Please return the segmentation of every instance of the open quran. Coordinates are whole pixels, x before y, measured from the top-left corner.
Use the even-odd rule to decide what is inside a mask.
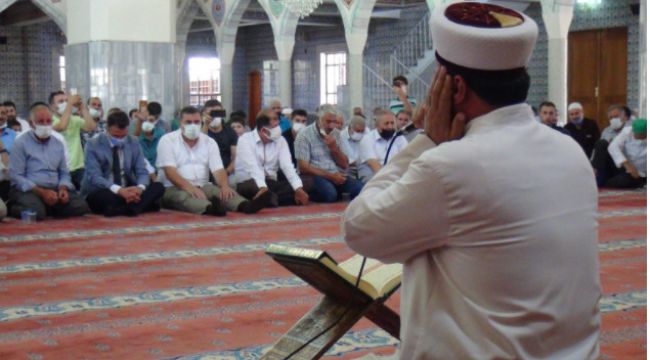
[[[321,356],[362,317],[367,318],[395,337],[399,339],[399,315],[384,305],[384,301],[400,286],[402,269],[401,264],[385,264],[373,259],[367,259],[358,286],[355,286],[364,257],[357,255],[339,264],[325,251],[274,245],[269,245],[265,252],[277,262],[325,295],[321,301],[305,315],[284,335],[276,343],[262,358],[267,359],[284,359],[291,353],[311,340],[314,340],[290,359],[315,359]],[[333,324],[337,324],[320,336],[313,338]]]

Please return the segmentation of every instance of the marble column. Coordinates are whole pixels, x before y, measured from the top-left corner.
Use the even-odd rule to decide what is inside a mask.
[[[645,0],[641,0],[640,6],[639,23],[639,117],[647,118],[648,114],[648,90],[646,89],[648,76],[648,67],[647,60],[648,62],[647,49],[647,21],[648,21],[646,12],[648,8],[648,5]]]
[[[288,37],[284,36],[282,37],[276,37],[274,43],[279,62],[279,83],[280,99],[284,107],[292,107],[292,56],[295,43],[295,37]]]
[[[234,42],[226,42],[219,45],[217,49],[220,61],[220,80],[221,102],[224,108],[229,113],[233,111],[233,63],[232,65],[235,49],[235,43]]]
[[[348,79],[349,109],[349,114],[352,114],[354,107],[363,107],[364,86],[363,81],[363,53],[367,39],[367,29],[363,29],[346,35],[346,39],[348,47],[348,52],[349,56],[348,61]]]
[[[548,99],[556,104],[558,112],[558,116],[560,124],[565,123],[568,103],[568,34],[573,15],[573,3],[561,3],[554,0],[542,0],[542,11],[544,23],[548,37]]]
[[[136,2],[129,0],[67,0],[67,25],[68,43],[64,48],[66,59],[66,79],[69,93],[77,93],[84,97],[97,96],[101,98],[106,109],[118,107],[126,111],[137,107],[139,100],[156,101],[162,104],[164,120],[171,121],[176,104],[176,68],[175,63],[176,9],[174,0],[140,0]],[[147,14],[147,21],[142,22],[142,14]]]

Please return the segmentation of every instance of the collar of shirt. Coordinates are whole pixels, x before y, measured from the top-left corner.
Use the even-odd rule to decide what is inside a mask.
[[[502,107],[494,110],[488,113],[473,119],[465,126],[466,134],[467,135],[478,132],[491,127],[497,127],[513,125],[521,125],[535,121],[533,112],[529,105],[525,103],[518,104]]]
[[[260,136],[259,137],[259,133],[256,128],[252,130],[254,141],[255,139],[255,143],[262,143],[262,145],[265,145],[262,140]]]

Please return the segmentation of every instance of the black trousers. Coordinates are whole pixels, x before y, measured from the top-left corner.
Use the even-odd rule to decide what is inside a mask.
[[[272,193],[271,204],[272,207],[282,206],[295,205],[295,192],[289,182],[285,180],[283,181],[279,181],[268,178],[265,179],[269,191]],[[237,184],[237,192],[244,197],[250,200],[256,195],[259,190],[259,188],[253,179],[251,179]]]
[[[4,180],[6,181],[0,181],[0,197],[3,201],[7,202],[9,199],[9,192],[11,188],[10,181],[8,180]]]
[[[125,200],[120,196],[107,189],[98,190],[87,195],[86,199],[90,208],[93,213],[102,214],[106,216],[136,216],[142,213],[159,211],[160,207],[159,203],[164,193],[165,189],[161,183],[156,182],[150,184],[141,195],[141,201],[138,203],[127,204]]]
[[[646,184],[646,178],[635,179],[622,168],[617,168],[608,151],[609,142],[601,139],[596,142],[594,149],[594,156],[592,160],[592,165],[596,172],[596,178],[598,187],[617,188],[634,188],[641,187]]]

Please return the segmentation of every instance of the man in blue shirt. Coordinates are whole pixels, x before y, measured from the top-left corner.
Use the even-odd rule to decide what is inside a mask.
[[[14,142],[10,158],[9,172],[12,188],[9,194],[10,201],[12,205],[10,212],[12,216],[19,218],[24,210],[34,210],[39,221],[49,215],[56,217],[68,217],[81,216],[89,212],[88,206],[84,200],[76,194],[65,159],[65,145],[60,141],[52,136],[52,115],[47,106],[43,104],[36,104],[30,111],[30,123],[32,130],[20,137]]]
[[[0,104],[0,140],[1,140],[5,150],[9,153],[11,152],[11,149],[17,134],[14,130],[9,127],[7,120],[8,120],[7,111],[6,107]]]
[[[163,197],[164,189],[163,184],[155,182],[150,184],[143,154],[136,137],[128,135],[129,117],[125,112],[119,111],[109,115],[107,121],[107,133],[101,134],[89,140],[87,144],[85,157],[86,167],[85,177],[82,183],[82,195],[85,196],[92,211],[107,216],[116,216],[121,215],[136,216],[144,212],[160,210],[159,201]]]

